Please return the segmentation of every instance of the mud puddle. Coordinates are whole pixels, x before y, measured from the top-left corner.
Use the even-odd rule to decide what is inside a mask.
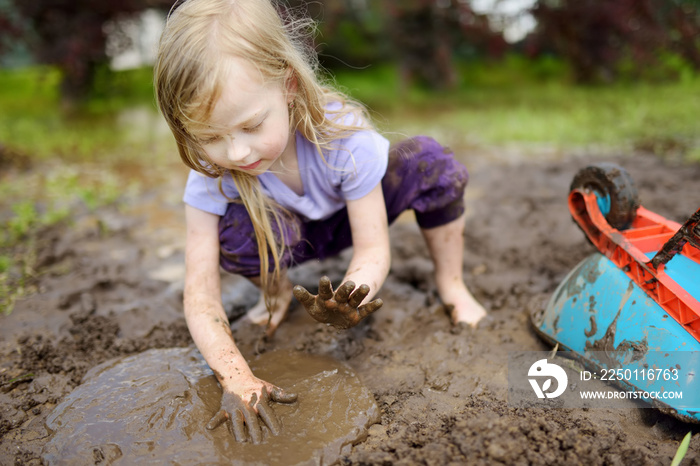
[[[49,464],[87,464],[99,460],[109,464],[133,464],[157,462],[187,464],[255,464],[274,465],[331,464],[367,435],[367,427],[378,420],[378,409],[374,398],[348,366],[330,358],[286,351],[274,351],[253,359],[250,364],[257,375],[301,396],[295,404],[273,406],[283,428],[284,435],[273,436],[264,428],[262,444],[237,443],[225,426],[209,431],[204,426],[219,408],[221,389],[202,357],[195,349],[177,348],[153,350],[101,364],[87,374],[83,383],[60,404],[47,419],[47,426],[53,433],[43,452],[43,459]]]

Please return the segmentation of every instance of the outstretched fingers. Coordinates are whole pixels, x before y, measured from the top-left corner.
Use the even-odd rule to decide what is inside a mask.
[[[340,286],[336,291],[334,297],[335,301],[342,304],[347,303],[351,294],[355,287],[355,283],[351,281],[347,281]]]
[[[315,304],[315,296],[313,295],[301,285],[296,285],[293,289],[293,294],[296,299],[307,309]]]
[[[260,402],[256,406],[258,413],[260,417],[267,426],[273,435],[278,435],[281,429],[280,424],[277,417],[272,409],[268,404],[269,398],[267,391],[265,387],[263,387],[262,392],[262,398]]]
[[[264,437],[261,421],[267,426],[273,435],[278,435],[281,431],[281,425],[270,404],[270,400],[285,403],[290,403],[296,401],[297,395],[293,393],[285,393],[281,388],[270,385],[263,386],[260,393],[253,393],[249,401],[244,401],[238,395],[225,391],[222,396],[222,406],[211,419],[206,426],[207,429],[212,430],[225,423],[232,436],[239,442],[246,442],[249,438],[254,445],[261,443]]]
[[[331,280],[327,276],[323,276],[319,282],[319,292],[318,296],[323,300],[328,300],[333,298],[334,294],[332,289]]]
[[[365,284],[361,284],[358,288],[350,297],[347,304],[353,308],[357,308],[368,294],[369,294],[370,290],[369,286]]]
[[[231,420],[231,423],[229,428],[234,437],[237,442],[241,443],[245,443],[247,440],[245,425],[245,415],[241,411],[237,410],[234,414]]]
[[[297,394],[293,393],[287,393],[279,387],[276,387],[270,391],[270,399],[276,402],[283,403],[294,403],[297,399]]]
[[[215,429],[223,423],[227,421],[229,417],[229,414],[226,410],[222,408],[212,418],[209,422],[206,427],[209,431]]]
[[[361,306],[362,301],[370,294],[370,286],[363,284],[356,288],[355,282],[349,281],[342,283],[334,293],[329,277],[325,276],[320,279],[318,295],[314,296],[301,286],[297,284],[293,289],[293,293],[296,298],[313,318],[320,322],[333,325],[338,328],[346,329],[355,326],[361,320],[381,307],[383,303],[379,298]]]
[[[376,299],[364,305],[363,305],[358,308],[358,312],[361,319],[362,319],[376,311],[383,306],[383,301],[380,299]]]

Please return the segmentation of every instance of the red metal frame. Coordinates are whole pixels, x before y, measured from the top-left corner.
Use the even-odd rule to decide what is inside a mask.
[[[700,303],[665,273],[665,264],[661,263],[656,268],[643,251],[658,251],[681,229],[680,225],[642,207],[638,209],[636,217],[630,228],[621,231],[611,226],[601,212],[595,192],[576,189],[570,192],[568,202],[571,215],[595,246],[618,267],[622,270],[671,316],[677,321],[695,338],[700,342]],[[682,248],[682,255],[700,264],[700,250],[688,242]]]

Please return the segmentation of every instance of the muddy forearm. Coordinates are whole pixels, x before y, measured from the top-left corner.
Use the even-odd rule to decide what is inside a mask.
[[[189,330],[197,347],[223,387],[230,390],[235,385],[235,381],[243,377],[254,377],[245,359],[237,348],[230,329],[228,320],[220,304],[204,297],[185,298],[185,316]]]
[[[220,246],[218,236],[219,216],[202,211],[188,205],[186,209],[187,231],[186,252],[185,256],[186,268],[184,299],[184,311],[189,330],[197,347],[225,389],[234,386],[233,381],[254,377],[233,339],[228,320],[221,302],[221,293],[219,264]]]

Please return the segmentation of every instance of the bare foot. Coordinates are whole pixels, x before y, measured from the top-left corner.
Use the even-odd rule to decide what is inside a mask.
[[[245,318],[254,323],[260,325],[266,324],[269,318],[269,314],[267,309],[265,305],[264,298],[263,294],[261,292],[258,302],[251,308],[246,312]]]
[[[263,326],[267,325],[265,334],[269,337],[273,336],[278,327],[287,315],[291,301],[291,293],[283,294],[277,297],[276,301],[273,305],[272,316],[270,319],[270,314],[265,304],[264,297],[262,292],[260,298],[256,305],[247,311],[245,318],[255,324]]]
[[[449,310],[452,323],[456,325],[463,323],[475,327],[479,321],[485,317],[487,313],[483,307],[471,294],[463,283],[444,290],[439,290],[440,298],[445,305],[445,309]]]

